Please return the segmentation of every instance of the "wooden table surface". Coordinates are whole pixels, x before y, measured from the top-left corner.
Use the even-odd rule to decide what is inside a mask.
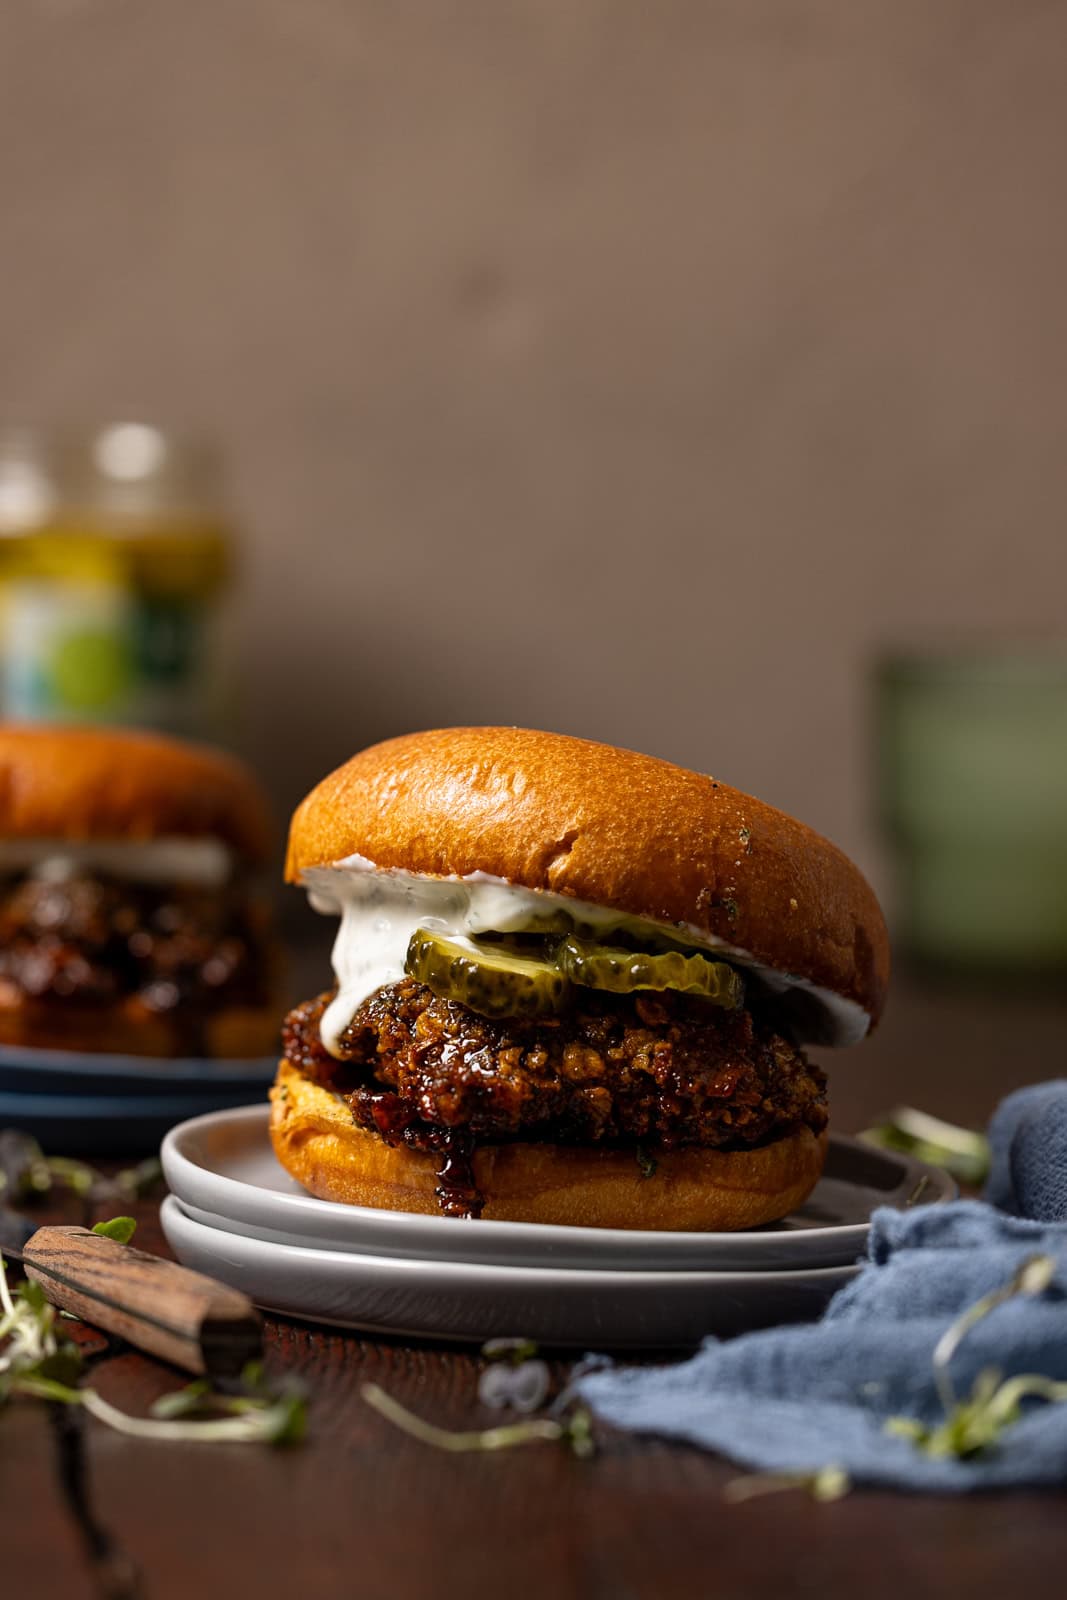
[[[0,1518],[4,1594],[41,1596],[148,1595],[153,1600],[339,1600],[472,1600],[479,1596],[671,1600],[697,1596],[944,1597],[1063,1596],[1067,1582],[1067,1497],[1052,1493],[923,1498],[860,1490],[828,1506],[791,1491],[733,1506],[721,1493],[737,1469],[696,1449],[602,1432],[597,1457],[583,1462],[551,1443],[493,1456],[446,1456],[397,1432],[360,1400],[360,1384],[375,1380],[416,1411],[445,1425],[467,1427],[499,1418],[476,1407],[477,1358],[462,1350],[369,1339],[267,1318],[267,1359],[271,1372],[299,1372],[310,1388],[309,1434],[300,1447],[162,1445],[122,1438],[89,1421],[81,1439],[88,1492],[100,1524],[114,1543],[109,1562],[95,1570],[61,1491],[61,1469],[78,1458],[47,1406],[22,1400],[0,1415]],[[836,1127],[854,1131],[897,1101],[914,1103],[959,1121],[982,1122],[1001,1094],[1019,1083],[1063,1072],[1067,1061],[1067,1006],[1017,997],[999,1005],[978,995],[938,995],[911,988],[899,993],[879,1034],[859,1051],[831,1059]],[[82,1330],[95,1354],[93,1382],[108,1399],[136,1412],[179,1381],[168,1368]],[[153,1201],[140,1205],[140,1245],[164,1250]]]

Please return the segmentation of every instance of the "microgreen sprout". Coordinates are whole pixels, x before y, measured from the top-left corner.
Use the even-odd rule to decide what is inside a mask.
[[[982,1297],[967,1309],[950,1326],[939,1340],[933,1354],[935,1381],[943,1408],[948,1413],[957,1401],[949,1370],[952,1358],[962,1341],[971,1329],[1001,1305],[1019,1296],[1036,1296],[1045,1292],[1052,1282],[1057,1266],[1055,1258],[1049,1255],[1036,1254],[1025,1259],[1007,1283]]]
[[[162,1164],[158,1157],[148,1157],[132,1167],[122,1169],[110,1180],[104,1179],[105,1184],[110,1182],[118,1193],[132,1198],[138,1198],[152,1191],[163,1180]]]
[[[551,1376],[547,1364],[537,1357],[538,1346],[532,1339],[515,1337],[490,1339],[482,1346],[482,1354],[487,1364],[478,1379],[478,1398],[481,1403],[491,1409],[510,1409],[524,1413],[531,1413],[540,1409],[547,1398],[551,1384]]]
[[[961,1400],[951,1379],[950,1364],[967,1333],[994,1310],[1015,1297],[1042,1295],[1051,1285],[1058,1265],[1054,1256],[1039,1253],[1025,1259],[1009,1281],[972,1304],[946,1330],[935,1347],[932,1358],[935,1384],[944,1415],[943,1420],[932,1426],[902,1415],[888,1418],[884,1426],[885,1433],[910,1440],[925,1453],[935,1458],[954,1457],[966,1459],[997,1443],[1003,1431],[1020,1419],[1023,1399],[1034,1398],[1050,1403],[1067,1403],[1067,1382],[1058,1382],[1039,1374],[1021,1374],[1005,1380],[997,1368],[984,1369],[976,1378],[969,1395]]]
[[[109,1177],[83,1162],[63,1157],[46,1157],[37,1140],[17,1129],[2,1129],[0,1133],[0,1200],[8,1203],[34,1200],[50,1194],[57,1189],[65,1189],[84,1201],[101,1201],[118,1198],[132,1200],[148,1192],[159,1182],[162,1172],[159,1160],[152,1157]]]
[[[413,1413],[376,1384],[364,1384],[361,1389],[362,1396],[369,1405],[400,1430],[430,1446],[451,1453],[492,1452],[540,1442],[563,1442],[579,1457],[590,1457],[595,1451],[589,1414],[584,1408],[577,1408],[566,1418],[531,1418],[486,1429],[455,1431],[439,1427]]]
[[[980,1185],[988,1174],[990,1163],[990,1146],[985,1136],[972,1130],[962,1128],[913,1107],[898,1107],[891,1112],[883,1122],[860,1133],[860,1138],[881,1148],[903,1152],[947,1171],[961,1182],[974,1186]]]
[[[480,1374],[478,1384],[478,1399],[488,1409],[509,1409],[522,1413],[534,1413],[542,1407],[548,1395],[551,1380],[549,1370],[544,1361],[533,1359],[516,1365],[500,1362],[490,1364]]]
[[[52,1179],[42,1151],[36,1140],[18,1129],[0,1129],[0,1199],[7,1201],[29,1199],[47,1193],[51,1186]]]
[[[739,1503],[766,1494],[791,1490],[804,1490],[817,1502],[832,1502],[844,1497],[851,1491],[851,1481],[843,1469],[835,1465],[828,1465],[811,1472],[769,1472],[740,1476],[729,1481],[723,1491],[723,1498],[732,1503]]]
[[[538,1348],[536,1341],[521,1337],[498,1337],[487,1341],[482,1345],[481,1352],[484,1359],[490,1362],[506,1361],[513,1366],[517,1366],[537,1356]]]
[[[291,1444],[299,1441],[304,1434],[305,1400],[298,1392],[284,1392],[270,1398],[257,1396],[235,1397],[216,1395],[212,1390],[197,1396],[197,1403],[184,1415],[161,1415],[155,1410],[150,1418],[135,1417],[117,1409],[91,1388],[74,1388],[41,1375],[28,1375],[19,1381],[13,1391],[70,1405],[79,1405],[98,1420],[124,1436],[166,1442]]]
[[[53,1185],[67,1188],[77,1196],[87,1198],[91,1195],[99,1176],[90,1166],[72,1159],[63,1157],[48,1157],[45,1164]]]
[[[111,1239],[122,1245],[128,1244],[136,1231],[137,1224],[134,1218],[127,1216],[121,1216],[96,1223],[90,1231],[96,1234]]]
[[[909,1440],[930,1457],[968,1459],[997,1443],[1003,1431],[1020,1419],[1023,1399],[1033,1398],[1052,1403],[1067,1403],[1067,1382],[1057,1382],[1037,1374],[1027,1374],[1004,1380],[996,1369],[987,1369],[977,1376],[969,1398],[955,1402],[943,1421],[935,1426],[928,1426],[914,1419],[901,1416],[891,1417],[885,1424],[885,1433]]]
[[[23,1374],[37,1370],[56,1356],[59,1346],[54,1329],[55,1311],[45,1300],[39,1285],[31,1282],[24,1283],[12,1294],[7,1280],[4,1262],[0,1258],[0,1401],[15,1391]]]

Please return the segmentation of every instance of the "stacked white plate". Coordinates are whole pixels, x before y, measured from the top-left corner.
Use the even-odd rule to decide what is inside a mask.
[[[741,1233],[661,1233],[465,1220],[382,1211],[321,1201],[302,1191],[275,1161],[268,1136],[265,1105],[203,1115],[172,1130],[163,1143],[163,1166],[171,1192],[161,1208],[165,1234],[180,1261],[244,1290],[262,1308],[293,1317],[389,1335],[480,1342],[499,1336],[524,1336],[544,1345],[586,1349],[683,1347],[710,1333],[723,1335],[773,1323],[813,1318],[856,1271],[874,1208],[946,1202],[957,1192],[947,1174],[845,1138],[833,1138],[825,1175],[804,1208],[781,1222]]]

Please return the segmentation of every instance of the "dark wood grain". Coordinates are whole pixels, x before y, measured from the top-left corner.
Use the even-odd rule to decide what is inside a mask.
[[[475,1600],[546,1595],[556,1600],[690,1600],[700,1596],[912,1600],[924,1596],[995,1600],[1019,1590],[1032,1600],[1062,1596],[1067,1558],[1067,1497],[1046,1492],[945,1499],[858,1490],[838,1504],[819,1506],[797,1492],[730,1506],[721,1493],[737,1469],[693,1449],[603,1432],[597,1458],[580,1462],[556,1446],[537,1446],[502,1456],[448,1457],[401,1435],[360,1400],[360,1385],[373,1380],[435,1422],[465,1427],[490,1418],[475,1401],[479,1360],[462,1350],[376,1341],[267,1317],[267,1369],[304,1376],[311,1390],[310,1437],[301,1448],[161,1446],[119,1438],[90,1423],[87,1441],[93,1503],[100,1522],[138,1565],[150,1600],[339,1600]],[[1063,1071],[1067,1050],[1067,1008],[1053,1002],[910,993],[898,998],[882,1033],[861,1051],[832,1059],[838,1126],[855,1129],[898,1100],[914,1101],[960,1121],[981,1121],[998,1098],[1017,1083]],[[0,1496],[5,1584],[33,1581],[36,1594],[80,1596],[93,1593],[85,1552],[56,1489],[53,1440],[44,1407],[19,1402],[0,1418]],[[93,1380],[107,1399],[140,1411],[179,1380],[171,1369],[114,1344],[96,1361]],[[140,1246],[163,1250],[155,1202],[141,1204]]]

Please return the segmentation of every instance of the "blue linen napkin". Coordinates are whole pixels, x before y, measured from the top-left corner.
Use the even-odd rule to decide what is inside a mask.
[[[1006,1097],[994,1115],[989,1130],[992,1158],[985,1199],[1001,1210],[1040,1221],[1067,1222],[1067,1080],[1060,1079],[1029,1086]]]
[[[966,1333],[949,1366],[956,1396],[967,1397],[979,1373],[993,1367],[1006,1377],[1027,1373],[1067,1382],[1067,1080],[1032,1087],[1006,1099],[989,1128],[993,1155],[988,1202],[965,1201],[904,1212],[883,1208],[874,1213],[863,1270],[831,1302],[820,1324],[760,1331],[725,1342],[709,1338],[691,1360],[665,1368],[601,1368],[578,1380],[576,1391],[601,1418],[626,1429],[683,1439],[761,1471],[807,1473],[834,1465],[853,1479],[910,1489],[959,1490],[1067,1483],[1067,1404],[1026,1403],[1023,1416],[984,1452],[968,1459],[930,1457],[906,1439],[885,1433],[886,1419],[903,1415],[933,1427],[945,1418],[931,1363],[934,1349],[947,1328],[983,1295],[1002,1288],[1030,1255],[1051,1254],[1058,1266],[1045,1293],[1014,1298],[998,1307]]]

